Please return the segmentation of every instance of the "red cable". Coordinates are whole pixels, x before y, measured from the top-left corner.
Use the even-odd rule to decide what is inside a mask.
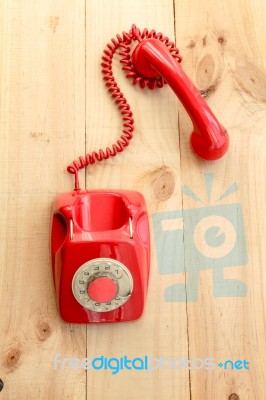
[[[132,138],[134,129],[134,125],[133,114],[127,101],[117,84],[113,75],[112,66],[113,57],[118,48],[120,48],[119,55],[121,56],[120,63],[123,64],[122,70],[127,71],[126,78],[133,78],[133,84],[139,84],[142,89],[146,87],[150,89],[158,88],[162,88],[166,82],[162,77],[154,78],[146,78],[138,74],[133,65],[130,54],[131,50],[130,46],[133,41],[141,41],[148,38],[155,38],[163,42],[177,61],[181,62],[182,58],[179,54],[179,50],[175,47],[174,43],[169,41],[169,37],[164,37],[162,33],[156,33],[155,29],[149,32],[146,28],[141,32],[134,24],[129,33],[123,32],[121,36],[116,34],[116,39],[112,38],[110,43],[108,43],[103,55],[101,65],[102,67],[103,79],[107,88],[119,110],[123,121],[123,133],[116,143],[109,147],[105,150],[101,149],[97,152],[96,151],[86,154],[85,159],[80,156],[78,161],[75,161],[66,168],[68,172],[75,175],[75,190],[80,190],[78,175],[78,171],[97,161],[101,161],[112,156],[116,156],[118,152],[122,152]]]

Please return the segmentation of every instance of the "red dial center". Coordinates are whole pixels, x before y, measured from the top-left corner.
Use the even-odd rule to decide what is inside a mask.
[[[116,296],[118,289],[117,285],[114,280],[107,277],[100,277],[98,278],[97,278],[89,284],[88,289],[87,289],[89,297],[93,300],[97,302],[108,302],[110,301]]]

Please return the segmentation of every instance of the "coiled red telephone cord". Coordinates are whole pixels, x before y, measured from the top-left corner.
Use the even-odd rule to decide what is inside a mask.
[[[154,30],[149,31],[145,28],[142,32],[133,24],[131,30],[127,33],[123,31],[122,37],[117,33],[116,38],[112,38],[110,43],[108,43],[103,55],[101,65],[102,67],[103,79],[115,103],[120,111],[123,123],[123,133],[116,143],[109,147],[105,150],[101,149],[97,152],[96,151],[86,154],[85,159],[80,156],[78,161],[73,161],[73,163],[66,168],[68,172],[75,175],[75,190],[80,190],[78,175],[78,171],[97,161],[101,161],[122,152],[129,142],[133,135],[134,127],[134,121],[132,112],[126,99],[117,84],[113,75],[112,66],[113,57],[118,48],[120,48],[119,55],[121,56],[120,63],[123,64],[122,70],[127,71],[126,78],[133,78],[133,85],[138,84],[143,90],[146,86],[150,89],[158,88],[162,88],[166,82],[161,76],[157,78],[146,78],[138,74],[133,65],[130,54],[131,50],[130,46],[133,41],[141,42],[143,39],[152,38],[158,39],[164,43],[178,63],[181,62],[182,59],[174,43],[161,33],[158,33]]]

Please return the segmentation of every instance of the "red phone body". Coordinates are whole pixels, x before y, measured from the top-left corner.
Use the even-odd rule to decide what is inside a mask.
[[[150,254],[150,243],[148,217],[144,198],[139,192],[131,191],[95,190],[89,191],[84,190],[70,192],[58,195],[53,206],[51,238],[51,247],[52,269],[58,307],[63,321],[75,323],[101,323],[129,321],[139,318],[143,312],[147,291],[149,274]]]

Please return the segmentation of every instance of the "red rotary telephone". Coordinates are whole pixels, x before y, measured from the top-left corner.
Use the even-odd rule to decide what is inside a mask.
[[[58,307],[62,318],[67,322],[90,323],[120,322],[134,320],[140,317],[143,311],[148,285],[150,257],[150,247],[148,217],[144,197],[136,191],[110,190],[80,190],[78,175],[79,169],[116,155],[128,145],[134,130],[133,114],[127,101],[117,85],[112,72],[112,60],[117,49],[121,58],[122,69],[127,72],[126,77],[133,79],[133,84],[139,84],[141,88],[162,88],[167,82],[174,91],[186,109],[193,123],[193,130],[190,141],[192,150],[201,158],[208,160],[218,159],[226,153],[229,145],[229,138],[226,131],[216,118],[200,94],[180,66],[181,58],[178,50],[171,41],[161,33],[145,29],[141,32],[134,24],[129,33],[123,33],[122,38],[119,34],[107,46],[102,57],[102,67],[103,79],[121,114],[123,122],[123,133],[117,142],[104,150],[90,153],[69,165],[67,171],[75,176],[75,186],[74,191],[58,195],[54,203],[53,210],[51,240],[51,249],[52,267]],[[138,43],[131,56],[131,45],[134,40]]]

